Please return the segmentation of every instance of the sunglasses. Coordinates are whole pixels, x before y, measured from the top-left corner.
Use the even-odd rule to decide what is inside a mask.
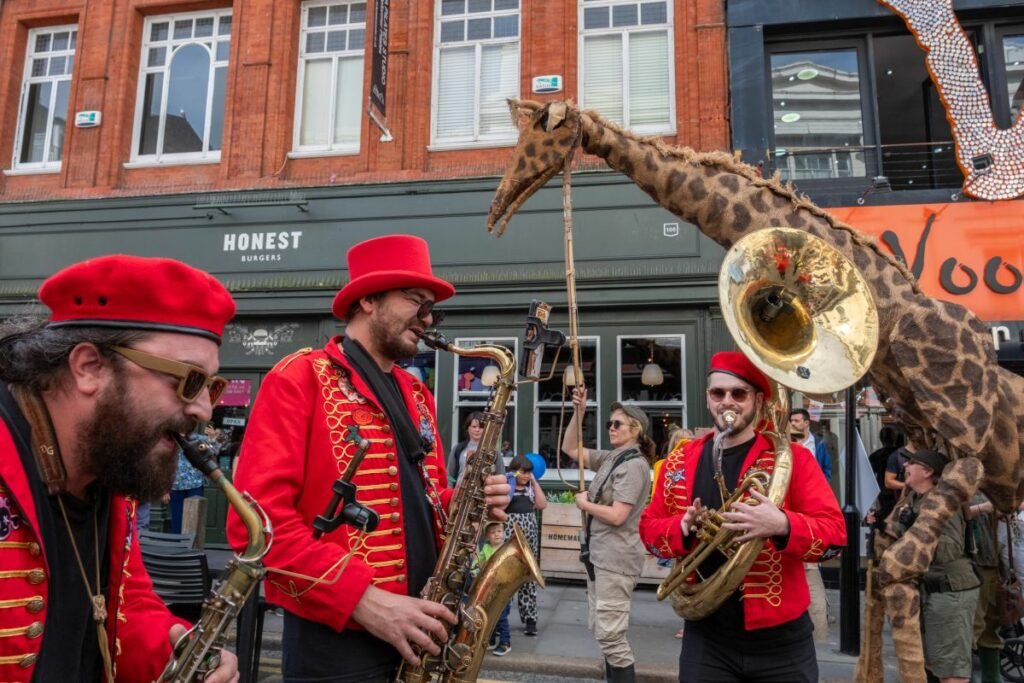
[[[718,402],[724,400],[727,396],[731,396],[734,401],[741,403],[746,401],[752,393],[750,389],[739,387],[730,389],[716,388],[711,388],[707,390],[707,394],[713,401]]]
[[[112,350],[141,367],[173,376],[179,379],[177,390],[178,396],[187,403],[196,401],[204,389],[208,388],[211,405],[215,404],[228,385],[228,380],[219,376],[211,376],[202,369],[190,364],[172,360],[127,347],[115,346]]]
[[[619,420],[610,420],[606,422],[606,430],[610,430],[613,429],[617,430],[621,428],[629,426],[628,422],[623,421]]]
[[[435,309],[435,301],[431,300],[423,300],[417,297],[405,289],[401,290],[404,297],[409,301],[417,305],[418,307],[416,315],[418,320],[425,320],[429,316],[433,315],[433,327],[438,326],[445,316],[445,312],[439,309]]]

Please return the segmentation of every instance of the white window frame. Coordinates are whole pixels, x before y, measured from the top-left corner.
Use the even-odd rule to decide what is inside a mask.
[[[351,155],[359,153],[363,129],[361,115],[359,119],[359,134],[355,143],[334,144],[334,130],[337,114],[337,76],[340,60],[355,58],[357,54],[362,66],[362,74],[359,91],[356,95],[361,104],[364,99],[365,84],[366,49],[368,44],[372,46],[372,26],[368,27],[365,17],[363,22],[364,38],[364,45],[361,51],[349,50],[326,52],[308,56],[305,53],[308,30],[307,21],[310,8],[343,5],[366,4],[368,14],[370,7],[370,0],[310,0],[303,3],[301,9],[296,92],[294,116],[292,153],[288,156],[300,156]],[[301,145],[301,135],[306,63],[311,60],[324,60],[328,58],[332,61],[330,102],[329,141],[327,145]],[[350,23],[344,25],[347,31],[357,26]],[[371,38],[370,42],[365,41],[367,36]]]
[[[228,42],[233,44],[236,29],[233,20],[233,13],[230,8],[222,10],[209,10],[147,16],[144,23],[136,98],[136,106],[130,160],[126,167],[158,166],[167,164],[216,163],[220,161],[221,150],[208,150],[213,110],[214,80],[216,69],[222,66],[228,69],[230,79],[230,58],[221,61],[216,58],[217,27],[220,17],[232,17],[232,29]],[[214,46],[211,52],[211,57],[204,127],[203,151],[198,152],[139,154],[139,144],[142,133],[143,107],[147,74],[162,71],[165,75],[163,79],[161,102],[161,119],[158,130],[156,148],[162,150],[166,123],[167,94],[170,84],[170,69],[173,57],[173,49],[169,49],[164,66],[147,67],[149,48],[157,44],[175,46],[187,44],[203,45],[205,38],[173,39],[174,21],[181,19],[215,18],[214,35],[209,38]],[[169,23],[167,40],[154,43],[150,39],[152,23],[165,22]],[[226,97],[224,119],[226,124],[228,103]],[[222,148],[224,141],[222,128]]]
[[[586,406],[587,411],[594,409],[600,426],[600,378],[601,338],[597,336],[579,336],[580,342],[587,341],[593,341],[595,350],[595,372],[590,376],[585,377],[588,392]],[[561,403],[553,401],[540,401],[539,382],[534,384],[534,408],[532,441],[533,445],[532,451],[539,452],[540,408],[559,408]],[[565,424],[566,428],[573,414],[572,399],[572,389],[568,388],[567,397]],[[597,448],[600,449],[606,435],[599,427],[597,431]],[[568,353],[568,365],[572,363],[570,348],[565,348],[559,358],[560,363]]]
[[[52,161],[49,157],[55,113],[52,105],[57,93],[57,83],[72,80],[72,72],[59,76],[31,76],[33,58],[39,53],[35,52],[36,39],[38,35],[66,32],[75,36],[74,47],[57,52],[47,51],[49,56],[63,56],[74,61],[77,44],[77,24],[49,26],[29,30],[19,106],[18,120],[11,168],[14,172],[35,173],[60,172],[62,160]],[[48,119],[43,148],[44,152],[44,162],[19,162],[24,142],[23,137],[27,114],[28,94],[31,85],[46,82],[52,83],[50,106],[48,106]],[[73,124],[71,120],[72,103],[69,96],[68,111],[65,115],[65,143],[67,139],[67,131]],[[72,41],[69,36],[69,46]]]
[[[471,396],[465,399],[461,398],[458,384],[459,376],[459,361],[463,356],[456,356],[452,372],[453,380],[452,427],[453,434],[451,447],[462,439],[462,425],[459,419],[460,408],[470,407],[479,408],[482,412],[487,405],[492,390],[472,392]],[[456,338],[453,345],[463,348],[470,348],[483,344],[498,344],[504,346],[511,346],[515,359],[519,357],[519,341],[517,337],[490,336],[482,337]],[[518,411],[515,410],[511,423],[512,445],[514,452],[518,453],[516,442],[518,438]],[[506,406],[514,408],[516,404],[516,392],[513,392]],[[510,424],[506,416],[506,427]],[[447,459],[449,452],[443,455]],[[502,444],[498,444],[499,451]]]
[[[482,136],[479,131],[480,125],[480,111],[481,89],[480,77],[483,46],[515,42],[517,46],[517,66],[516,81],[520,83],[520,90],[515,97],[521,97],[522,61],[522,16],[524,0],[519,0],[519,5],[514,12],[519,24],[516,37],[469,39],[456,43],[441,43],[441,29],[442,19],[450,21],[453,17],[480,18],[502,16],[511,16],[513,10],[494,10],[484,13],[466,13],[462,15],[447,15],[442,17],[442,0],[435,0],[434,43],[432,71],[431,116],[430,144],[427,151],[488,147],[513,146],[518,138],[518,132],[513,125],[508,134]],[[475,49],[473,112],[474,134],[468,137],[438,138],[437,130],[440,83],[440,56],[443,48],[463,48],[471,46]]]
[[[613,27],[598,29],[584,29],[584,7],[612,7],[618,5],[637,4],[639,13],[639,5],[643,4],[642,0],[578,0],[578,47],[577,92],[581,108],[588,106],[585,100],[584,84],[585,68],[585,38],[606,35],[623,35],[623,70],[622,89],[623,119],[622,126],[640,134],[659,134],[670,135],[676,133],[676,90],[674,48],[674,0],[666,0],[667,12],[665,25],[626,27]],[[629,41],[632,34],[666,32],[669,93],[669,121],[666,125],[656,124],[631,125],[629,118],[630,110],[629,85]]]
[[[677,339],[680,343],[680,376],[681,380],[679,401],[643,401],[630,399],[632,403],[645,409],[679,409],[681,413],[681,427],[688,428],[687,419],[686,334],[655,334],[634,333],[626,335],[617,335],[616,340],[616,366],[615,366],[618,401],[623,401],[622,376],[622,340],[627,339]]]

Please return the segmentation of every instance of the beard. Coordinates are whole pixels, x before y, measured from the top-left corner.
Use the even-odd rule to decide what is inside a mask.
[[[381,309],[381,315],[370,320],[369,327],[370,334],[378,351],[391,361],[399,361],[415,357],[418,351],[418,342],[409,342],[403,338],[404,332],[414,325],[416,321],[407,323],[401,321],[386,307]]]
[[[157,500],[170,491],[177,469],[175,450],[165,453],[158,452],[157,446],[168,432],[188,433],[193,427],[191,419],[181,416],[155,425],[141,414],[137,407],[139,403],[131,399],[124,376],[119,373],[98,399],[93,419],[81,427],[79,434],[87,469],[100,485],[117,494],[132,496],[142,502]]]
[[[736,419],[733,425],[732,434],[739,434],[752,424],[756,418],[757,412],[756,402],[752,402],[745,408],[741,407],[737,408],[719,408],[718,412],[713,415],[714,423],[719,432],[725,432],[728,426],[723,417],[723,414],[731,409],[736,415]]]

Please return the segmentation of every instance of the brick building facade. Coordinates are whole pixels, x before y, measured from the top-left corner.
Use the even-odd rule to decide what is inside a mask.
[[[332,4],[291,0],[237,0],[233,2],[168,2],[164,0],[6,0],[0,8],[0,59],[9,75],[0,85],[0,157],[6,170],[0,182],[0,201],[158,194],[201,191],[320,186],[489,176],[499,173],[505,156],[484,142],[447,148],[432,139],[432,116],[437,114],[435,83],[441,26],[449,15],[458,14],[458,3],[397,0],[390,3],[390,56],[387,105],[394,141],[380,142],[380,131],[363,115],[358,115],[357,148],[320,154],[297,150],[297,95],[308,10]],[[724,7],[722,0],[677,0],[624,3],[620,0],[485,2],[470,1],[461,7],[472,34],[474,18],[493,18],[503,6],[518,23],[518,96],[581,99],[580,74],[584,12],[612,12],[609,29],[633,23],[642,30],[647,16],[667,17],[672,59],[670,90],[674,115],[666,139],[705,149],[728,148],[728,131]],[[192,24],[195,43],[224,38],[221,55],[227,59],[219,160],[139,160],[138,140],[145,74],[140,70],[162,17],[175,35],[178,20],[211,16],[229,17],[206,34],[204,25]],[[34,51],[48,27],[64,28],[77,34],[63,72],[50,61],[34,70],[45,78],[56,71],[70,77],[66,119],[61,148],[51,151],[61,162],[42,168],[17,163],[31,113],[26,107],[33,60],[56,52]],[[347,28],[364,26],[361,89],[345,106],[361,113],[368,98],[373,2],[333,4],[347,10]],[[549,96],[530,95],[532,76],[561,74],[565,91]],[[90,129],[72,125],[76,112],[99,111],[102,123]]]
[[[374,3],[357,0],[247,0],[179,3],[157,0],[5,0],[0,3],[0,58],[9,75],[0,87],[0,315],[23,311],[45,277],[75,260],[112,252],[175,257],[215,274],[233,292],[239,307],[221,350],[221,372],[234,382],[214,413],[217,426],[240,427],[265,373],[282,356],[304,346],[320,346],[341,327],[330,315],[330,300],[347,278],[343,255],[351,245],[374,235],[401,232],[428,240],[436,273],[457,285],[458,295],[446,304],[448,337],[465,346],[487,341],[507,345],[519,356],[525,315],[533,297],[553,304],[552,326],[567,329],[560,188],[557,181],[541,191],[499,243],[484,231],[486,209],[517,137],[504,98],[571,98],[634,130],[705,150],[730,147],[724,0],[391,0],[386,114],[393,141],[381,142],[381,131],[365,114],[370,81]],[[731,344],[716,304],[721,249],[692,226],[657,206],[626,177],[608,171],[600,160],[577,155],[573,189],[578,297],[586,381],[591,388],[585,439],[596,446],[607,440],[599,424],[612,401],[635,400],[650,412],[657,439],[664,440],[674,425],[704,425],[703,385],[710,353]],[[443,442],[456,443],[464,416],[485,406],[480,361],[423,351],[412,368],[434,388]],[[522,387],[509,406],[505,435],[517,452],[553,453],[557,437],[564,352],[550,383]],[[532,93],[537,76],[560,76],[563,90],[547,96]],[[643,369],[656,362],[664,372],[658,385],[643,384]],[[212,510],[210,532],[216,534],[223,509]]]

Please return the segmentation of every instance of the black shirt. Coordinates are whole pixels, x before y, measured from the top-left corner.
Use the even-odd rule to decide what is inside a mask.
[[[714,632],[716,638],[741,638],[747,641],[753,640],[771,642],[783,641],[788,642],[790,638],[801,638],[810,633],[812,629],[811,622],[805,615],[775,627],[750,631],[745,630],[743,605],[740,590],[735,590],[717,610],[703,620],[687,622],[687,628]],[[723,505],[717,482],[714,479],[713,438],[705,443],[697,469],[693,487],[693,498],[699,497],[703,506],[718,509]],[[722,459],[722,473],[728,495],[737,487],[744,461],[756,440],[756,436],[746,442],[723,450]],[[721,552],[713,552],[698,568],[699,576],[709,577],[727,561]]]
[[[109,576],[108,539],[107,535],[110,511],[110,495],[95,485],[89,487],[85,501],[68,494],[62,496],[69,523],[91,588],[87,591],[56,497],[49,495],[31,451],[31,430],[6,385],[0,384],[0,411],[16,443],[38,516],[38,533],[41,538],[49,572],[47,603],[48,607],[39,656],[33,675],[33,681],[98,681],[103,679],[103,668],[90,595],[95,589],[97,552],[100,559],[100,585],[109,605],[108,582]]]

